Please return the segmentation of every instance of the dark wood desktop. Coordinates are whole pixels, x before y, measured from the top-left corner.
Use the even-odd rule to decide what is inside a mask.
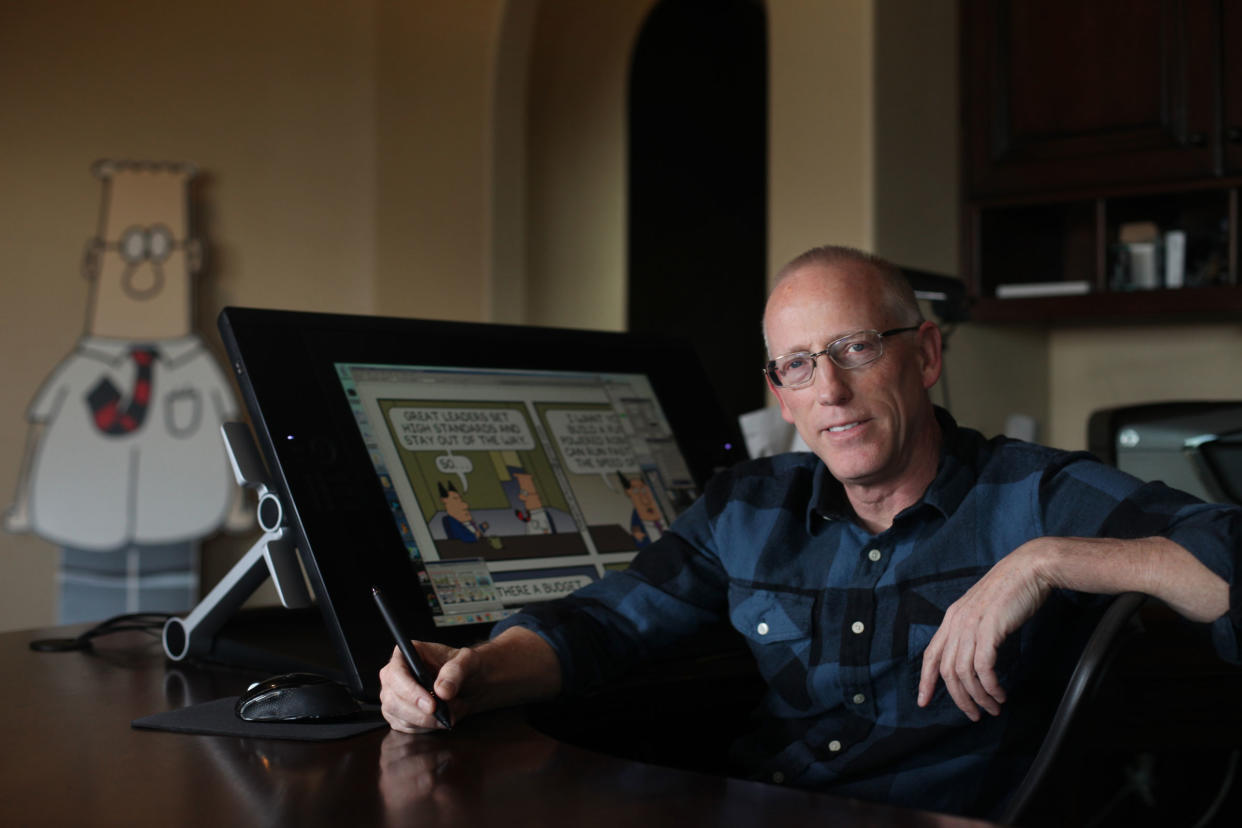
[[[0,633],[0,720],[4,739],[0,757],[0,825],[142,826],[337,825],[502,826],[793,826],[802,825],[965,826],[981,823],[636,762],[571,746],[534,730],[521,710],[503,711],[466,720],[452,732],[407,736],[383,729],[333,743],[189,735],[131,729],[135,718],[239,693],[257,674],[168,663],[157,643],[132,632],[98,640],[95,653],[37,653],[28,648],[29,640],[67,632],[63,630]]]

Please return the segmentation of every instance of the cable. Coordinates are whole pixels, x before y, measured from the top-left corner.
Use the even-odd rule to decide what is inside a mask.
[[[30,649],[37,652],[65,652],[89,650],[93,648],[92,639],[119,632],[132,631],[143,632],[156,638],[160,638],[164,623],[175,614],[169,613],[131,613],[114,616],[94,626],[75,637],[38,639],[29,642]]]

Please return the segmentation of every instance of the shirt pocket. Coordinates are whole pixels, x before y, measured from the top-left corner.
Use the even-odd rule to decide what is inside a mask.
[[[203,415],[202,395],[194,388],[183,388],[171,392],[164,399],[164,415],[167,432],[174,438],[183,438],[191,436],[198,431]]]
[[[751,641],[758,644],[770,644],[810,639],[811,633],[814,596],[780,590],[757,588],[731,584],[729,588],[730,618],[735,628]]]
[[[746,639],[770,690],[792,708],[798,710],[808,710],[813,703],[807,688],[807,666],[812,645],[815,596],[783,590],[759,588],[734,583],[729,586],[730,622]]]

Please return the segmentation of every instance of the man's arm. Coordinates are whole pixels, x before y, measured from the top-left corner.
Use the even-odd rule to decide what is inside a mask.
[[[456,722],[473,713],[534,701],[548,700],[558,695],[561,688],[561,670],[559,660],[551,646],[536,633],[521,627],[512,627],[490,641],[468,648],[456,649],[443,645],[425,642],[413,642],[430,668],[438,671],[433,690],[441,701],[448,705],[452,722]],[[393,658],[380,672],[381,686],[380,698],[383,715],[394,730],[405,732],[440,727],[432,714],[436,706],[430,696],[415,680],[399,650],[394,649]]]
[[[917,704],[927,706],[939,675],[957,705],[972,721],[980,720],[979,707],[996,716],[1006,697],[994,671],[999,645],[1037,611],[1053,587],[1107,595],[1136,590],[1159,598],[1188,619],[1210,623],[1225,614],[1229,607],[1229,585],[1174,541],[1159,537],[1128,540],[1104,538],[1042,538],[1029,541],[1004,558],[946,611],[943,622],[924,653]]]

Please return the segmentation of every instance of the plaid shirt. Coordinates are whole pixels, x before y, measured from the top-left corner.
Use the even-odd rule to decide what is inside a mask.
[[[1209,505],[1157,483],[1147,485],[1082,453],[1067,453],[1004,438],[988,440],[937,410],[945,439],[938,474],[920,501],[904,511],[878,536],[856,523],[842,489],[814,454],[793,454],[744,463],[711,481],[702,498],[624,572],[614,573],[560,601],[534,605],[495,628],[523,625],[547,639],[560,658],[567,693],[617,678],[638,660],[657,656],[670,645],[725,617],[746,640],[769,687],[750,733],[734,748],[738,759],[757,778],[938,811],[983,814],[996,813],[1027,769],[1079,646],[1091,628],[1083,613],[1101,601],[1058,592],[1000,650],[997,670],[1009,696],[1000,716],[972,723],[956,708],[941,681],[928,708],[915,705],[923,652],[948,607],[1001,558],[1027,540],[1043,536],[1167,537],[1181,544],[1231,585],[1242,526],[1242,509]],[[1239,605],[1231,586],[1231,611],[1212,627],[1217,648],[1227,657],[1238,659]]]

